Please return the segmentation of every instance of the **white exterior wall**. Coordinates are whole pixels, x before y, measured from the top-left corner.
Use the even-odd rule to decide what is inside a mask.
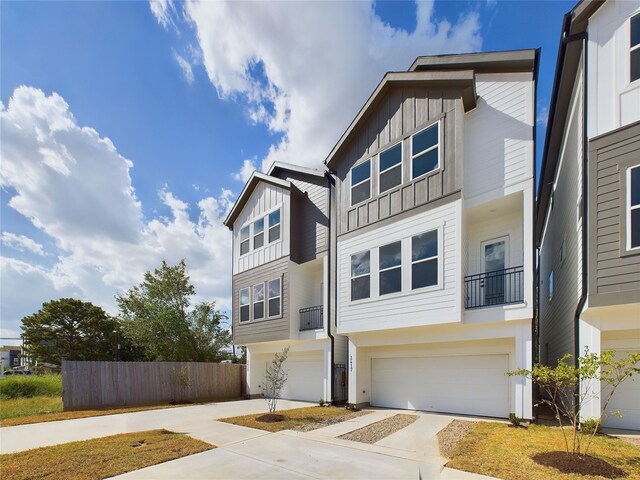
[[[291,339],[307,339],[318,338],[326,338],[326,320],[325,323],[325,329],[321,332],[312,331],[300,332],[300,318],[299,309],[320,305],[323,305],[323,259],[318,260],[300,265],[293,262],[289,262],[289,274],[290,296],[289,295]]]
[[[604,3],[589,20],[588,97],[588,136],[592,138],[640,120],[640,79],[630,84],[630,57],[629,53],[630,27],[629,18],[640,11],[640,0],[617,1],[611,0]]]
[[[256,187],[233,226],[233,250],[234,254],[233,269],[233,274],[237,274],[264,264],[290,254],[290,228],[289,224],[290,212],[290,196],[289,191],[261,181]],[[273,211],[281,207],[281,226],[280,239],[268,244],[268,224],[265,220],[265,246],[256,250],[250,248],[249,253],[240,256],[240,231],[242,227]],[[250,244],[253,248],[253,233],[251,229]]]
[[[461,255],[461,199],[454,202],[357,236],[338,242],[338,259],[337,302],[338,334],[374,330],[380,330],[461,321],[461,280],[462,276]],[[438,228],[440,237],[439,252],[440,285],[413,292],[410,287],[411,259],[411,237]],[[378,297],[378,247],[402,239],[402,273],[403,289],[401,293]],[[350,255],[371,249],[371,298],[354,302],[350,301]]]
[[[534,159],[533,136],[534,114],[534,85],[532,73],[514,73],[512,74],[478,74],[475,79],[478,97],[477,107],[464,117],[464,197],[468,202],[475,197],[477,203],[500,197],[513,190],[512,187],[533,178]]]

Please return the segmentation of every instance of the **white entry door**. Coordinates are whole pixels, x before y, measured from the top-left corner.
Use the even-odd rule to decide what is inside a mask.
[[[483,272],[485,276],[482,287],[483,305],[500,305],[505,303],[506,285],[505,269],[507,268],[508,250],[508,237],[501,238],[488,241],[481,243],[482,253]]]

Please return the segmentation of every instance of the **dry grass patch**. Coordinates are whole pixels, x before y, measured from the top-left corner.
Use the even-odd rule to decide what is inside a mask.
[[[264,414],[256,414],[218,419],[218,421],[273,432],[289,429],[307,424],[320,422],[332,418],[345,415],[347,413],[343,407],[324,407],[314,406],[281,411],[276,412],[285,417],[283,421],[270,423],[262,422],[255,420]]]
[[[216,448],[214,446],[188,436],[163,430],[152,430],[143,432],[129,433],[35,449],[12,454],[0,455],[0,462],[2,469],[2,477],[14,480],[29,479],[73,480],[94,479],[102,479]]]
[[[538,480],[588,480],[603,479],[597,476],[560,473],[556,468],[542,466],[531,459],[533,455],[553,451],[565,451],[565,446],[561,431],[556,427],[550,427],[539,425],[531,425],[527,428],[513,428],[501,423],[478,422],[475,427],[450,453],[451,460],[447,463],[447,467],[496,477],[508,480],[528,480],[534,478]],[[627,479],[640,479],[640,449],[613,437],[599,435],[594,438],[589,454],[622,469],[627,475]]]

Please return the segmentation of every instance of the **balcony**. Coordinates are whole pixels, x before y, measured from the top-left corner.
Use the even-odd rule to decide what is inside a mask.
[[[308,307],[299,310],[300,314],[300,331],[314,330],[323,328],[323,305]]]
[[[520,303],[524,302],[524,266],[518,266],[494,271],[471,275],[465,277],[465,289],[466,293],[465,308],[470,309]]]

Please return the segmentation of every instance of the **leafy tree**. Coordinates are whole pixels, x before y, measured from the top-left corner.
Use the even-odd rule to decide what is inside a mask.
[[[566,354],[560,359],[555,367],[537,364],[531,370],[523,369],[507,372],[511,376],[525,376],[538,385],[543,395],[538,404],[546,404],[552,409],[563,433],[567,453],[587,455],[592,439],[599,429],[602,419],[584,419],[581,412],[582,406],[587,402],[593,401],[600,402],[604,417],[609,415],[620,416],[620,412],[607,412],[608,405],[613,395],[621,383],[640,372],[636,366],[640,361],[640,354],[630,354],[616,359],[615,351],[605,351],[600,354],[585,351],[585,355],[578,358],[576,366],[571,362],[572,354]],[[563,421],[567,421],[571,427],[569,435],[563,425]],[[595,388],[599,381],[600,389]]]
[[[143,282],[121,295],[116,296],[123,329],[134,345],[144,350],[146,356],[149,360],[166,361],[219,361],[228,357],[228,350],[232,340],[230,332],[221,325],[221,321],[227,318],[216,309],[214,302],[201,302],[190,309],[191,297],[196,294],[189,278],[184,260],[178,264],[170,267],[164,260],[160,268],[145,273]]]
[[[288,374],[284,369],[284,364],[288,357],[290,347],[288,346],[282,350],[282,353],[276,353],[271,363],[267,366],[264,385],[260,385],[263,391],[263,395],[268,405],[269,412],[272,414],[276,411],[276,407],[282,391],[288,379]]]
[[[116,319],[110,316],[101,308],[90,303],[70,298],[63,298],[45,303],[37,313],[22,319],[22,328],[26,343],[27,352],[37,361],[61,365],[61,359],[74,360],[113,360],[116,354],[119,325]]]

